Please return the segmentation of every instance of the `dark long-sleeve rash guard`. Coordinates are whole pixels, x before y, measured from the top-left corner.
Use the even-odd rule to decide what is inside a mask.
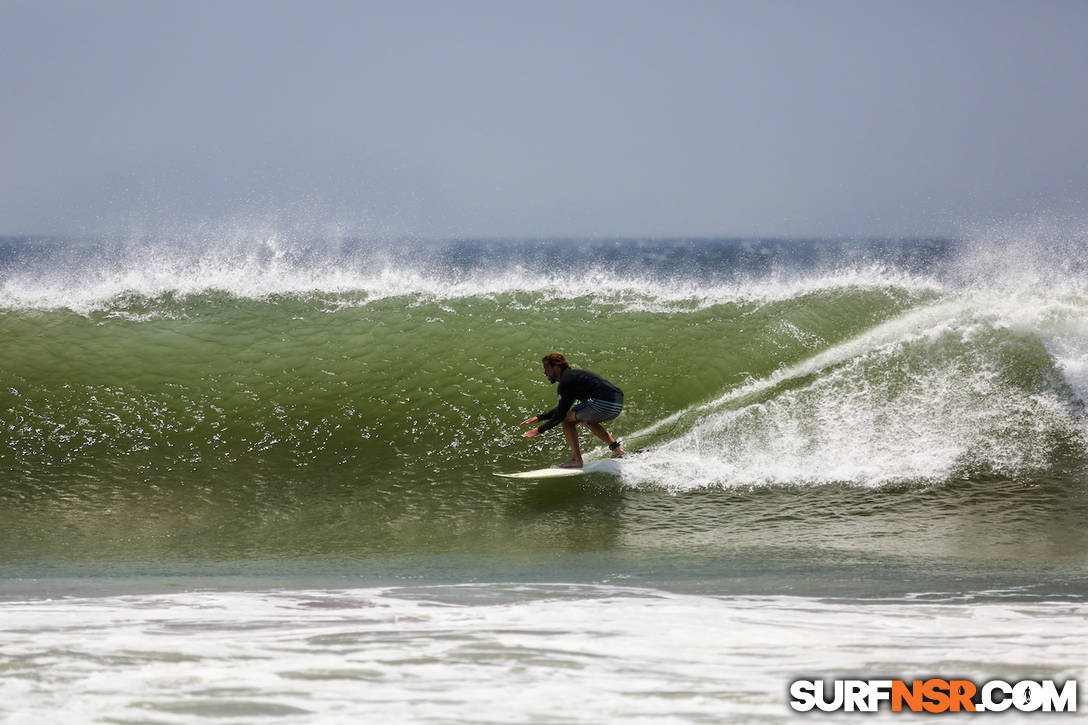
[[[556,407],[537,416],[538,420],[545,422],[537,428],[541,434],[563,421],[575,401],[593,398],[604,401],[622,403],[623,394],[620,389],[600,376],[586,370],[578,369],[568,369],[562,376],[558,383],[558,391],[559,401]]]

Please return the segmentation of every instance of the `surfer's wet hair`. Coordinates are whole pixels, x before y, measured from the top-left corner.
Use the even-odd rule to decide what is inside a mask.
[[[555,352],[545,356],[542,360],[543,363],[554,367],[558,367],[565,370],[570,368],[569,364],[562,353]]]

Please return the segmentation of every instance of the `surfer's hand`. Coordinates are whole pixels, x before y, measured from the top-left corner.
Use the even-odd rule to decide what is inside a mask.
[[[536,437],[540,435],[539,428],[534,428],[524,433],[523,432],[523,437]]]
[[[534,416],[527,419],[520,424],[521,425],[527,425],[535,423],[539,420],[537,416]]]

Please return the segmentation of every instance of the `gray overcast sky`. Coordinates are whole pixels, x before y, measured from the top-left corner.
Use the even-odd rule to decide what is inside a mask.
[[[110,233],[128,228],[270,219],[298,229],[395,236],[780,236],[954,234],[963,226],[1026,214],[1085,216],[1088,194],[1088,1],[753,1],[415,2],[128,1],[0,0],[0,86],[2,90],[0,233]]]

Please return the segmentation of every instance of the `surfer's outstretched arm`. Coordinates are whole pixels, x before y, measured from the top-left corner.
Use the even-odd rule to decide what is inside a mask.
[[[523,437],[535,437],[541,434],[538,428],[534,428],[524,433],[523,432]],[[523,425],[530,425],[539,421],[539,416],[534,416],[527,419],[520,424]]]

